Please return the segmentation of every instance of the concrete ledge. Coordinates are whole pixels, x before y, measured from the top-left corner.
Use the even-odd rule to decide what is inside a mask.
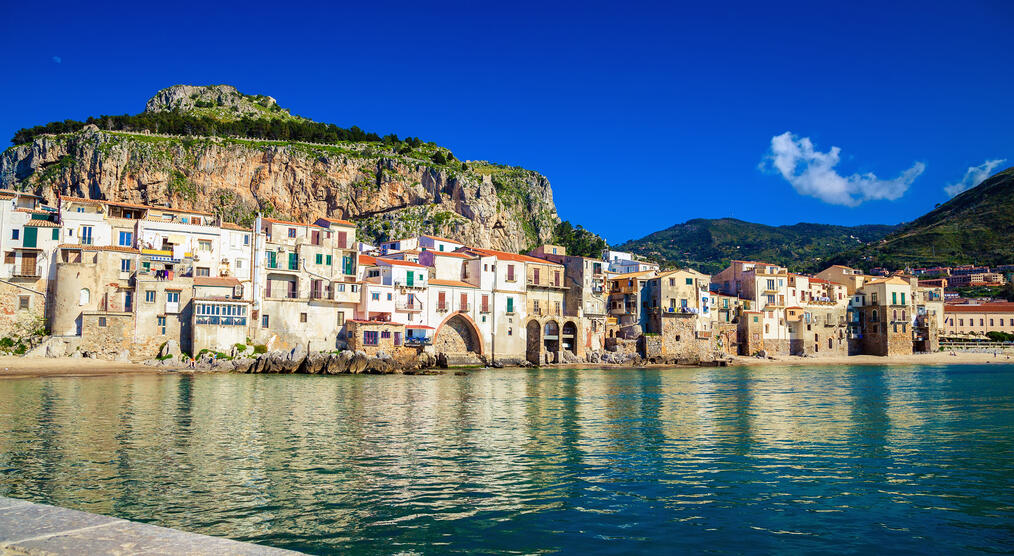
[[[191,533],[94,514],[10,498],[0,497],[0,555],[26,555],[115,554],[119,555],[140,554],[192,555],[292,555],[296,552]]]

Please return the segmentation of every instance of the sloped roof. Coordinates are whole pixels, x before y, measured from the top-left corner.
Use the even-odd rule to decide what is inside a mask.
[[[478,286],[465,282],[456,280],[430,279],[428,283],[432,286],[432,285],[443,286],[464,287],[471,288],[477,288]]]
[[[428,268],[423,265],[414,262],[397,259],[377,258],[376,261],[378,263],[388,264],[394,266],[405,266],[423,268]]]
[[[228,287],[235,287],[240,285],[240,281],[234,277],[194,277],[193,281],[195,286],[205,286]]]
[[[548,260],[520,254],[488,249],[472,247],[466,247],[465,249],[476,253],[483,256],[491,256],[495,257],[499,260],[544,264],[558,266],[564,266]]]
[[[1007,313],[1014,312],[1014,302],[993,302],[978,305],[964,304],[945,304],[944,309],[945,313],[955,312],[966,313],[980,313],[984,312],[997,313]]]

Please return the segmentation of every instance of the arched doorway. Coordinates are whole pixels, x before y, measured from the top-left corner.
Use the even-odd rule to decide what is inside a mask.
[[[573,354],[577,355],[577,326],[571,321],[564,323],[561,340],[563,349],[569,351]]]
[[[540,359],[541,353],[541,326],[537,321],[533,320],[526,325],[526,360],[537,365],[541,363]]]
[[[549,362],[557,362],[556,358],[560,348],[560,331],[558,323],[552,320],[545,323],[543,330],[543,343],[545,351],[549,354]]]
[[[482,351],[481,341],[474,324],[461,314],[456,314],[445,321],[436,332],[433,343],[436,352],[451,355],[463,355],[468,354],[481,355]]]

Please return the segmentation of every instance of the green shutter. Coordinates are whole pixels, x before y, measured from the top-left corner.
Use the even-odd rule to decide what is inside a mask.
[[[328,266],[332,266],[332,255],[327,255],[326,258],[326,265]]]
[[[268,265],[269,268],[277,268],[276,261],[276,253],[273,251],[267,251]]]
[[[318,266],[319,265],[323,264],[323,256],[320,252],[315,255],[315,262]]]
[[[507,301],[507,313],[513,313],[513,298],[508,296]]]
[[[289,262],[288,266],[289,270],[298,270],[298,254],[294,252],[289,253]]]
[[[414,286],[414,281],[415,273],[413,272],[407,272],[406,274],[407,282],[407,286],[411,287]]]
[[[23,246],[27,248],[33,248],[37,247],[37,240],[38,228],[34,227],[25,227],[24,229]]]
[[[60,229],[55,227],[52,231],[52,239],[58,241],[59,239],[59,235]]]

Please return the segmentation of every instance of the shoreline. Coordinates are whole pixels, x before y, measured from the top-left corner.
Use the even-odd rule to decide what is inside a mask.
[[[1014,364],[1014,356],[1001,354],[952,352],[951,351],[888,357],[866,355],[821,357],[780,356],[769,359],[741,356],[732,357],[724,368],[742,367],[797,366],[895,366],[930,365]],[[137,363],[81,359],[10,356],[0,356],[0,379],[62,377],[84,377],[153,374],[198,374],[222,372],[181,368],[177,369],[153,367]],[[544,366],[543,369],[662,369],[710,368],[693,365],[649,364],[634,365],[591,363],[572,363]],[[451,367],[447,369],[433,369],[444,372],[483,370]],[[519,369],[523,367],[504,367]]]

